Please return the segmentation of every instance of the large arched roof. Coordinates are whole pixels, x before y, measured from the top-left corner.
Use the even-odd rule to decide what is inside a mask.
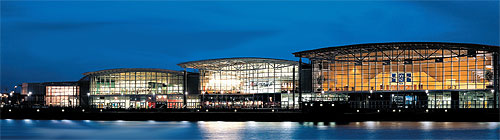
[[[172,73],[181,74],[184,72],[178,71],[164,69],[152,68],[118,68],[116,69],[110,69],[97,71],[93,72],[87,72],[82,74],[85,75],[98,75],[114,73],[131,72],[157,72]]]
[[[265,63],[283,65],[298,65],[297,61],[286,60],[282,59],[263,58],[251,57],[239,57],[235,58],[228,58],[212,59],[196,61],[186,62],[177,64],[183,68],[203,69],[208,70],[219,70],[223,67],[239,65],[246,64]]]
[[[317,49],[297,52],[293,53],[296,57],[315,58],[330,57],[333,55],[348,55],[358,53],[367,53],[379,51],[397,50],[424,49],[437,49],[460,50],[466,50],[489,51],[494,51],[498,52],[500,47],[496,46],[486,45],[463,43],[454,43],[432,42],[392,42],[388,43],[378,43],[358,44],[341,46],[337,46]]]

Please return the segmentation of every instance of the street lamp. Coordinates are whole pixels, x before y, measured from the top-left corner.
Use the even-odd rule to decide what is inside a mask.
[[[33,92],[29,92],[28,95],[28,97],[30,97],[32,93]],[[29,102],[28,101],[28,103],[29,103]]]

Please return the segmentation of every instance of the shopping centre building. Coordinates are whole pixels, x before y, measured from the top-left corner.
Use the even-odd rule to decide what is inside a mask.
[[[150,108],[276,108],[297,109],[308,103],[317,102],[342,103],[347,104],[352,108],[423,108],[427,109],[438,108],[498,108],[499,74],[499,47],[475,44],[424,42],[402,42],[400,43],[375,43],[330,47],[293,53],[300,61],[294,61],[279,59],[249,57],[213,59],[187,62],[178,64],[185,71],[143,68],[132,68],[112,69],[83,73],[84,77],[75,82],[23,83],[22,93],[26,98],[26,103],[50,106],[72,107],[77,106],[99,108],[145,109]]]
[[[298,105],[298,94],[296,94],[298,88],[299,72],[297,61],[292,61],[279,59],[261,58],[224,58],[222,59],[213,59],[181,63],[177,64],[183,68],[195,69],[199,71],[199,90],[201,97],[202,106],[206,108],[291,108]],[[293,98],[295,95],[295,103]]]
[[[123,69],[111,69],[84,73],[85,77],[83,79],[89,81],[88,103],[95,108],[124,108],[128,109],[135,108],[183,108],[185,104],[186,82],[184,77],[189,73],[185,72],[162,69],[132,68],[125,68]]]
[[[499,47],[473,44],[418,42],[405,42],[401,43],[386,43],[364,44],[341,46],[311,50],[293,53],[297,57],[310,59],[312,67],[312,85],[314,92],[305,96],[304,101],[349,101],[354,107],[363,108],[397,107],[406,108],[489,108],[498,107],[499,71]]]

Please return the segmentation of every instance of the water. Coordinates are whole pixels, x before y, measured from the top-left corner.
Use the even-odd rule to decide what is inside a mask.
[[[296,122],[205,122],[189,122],[185,121],[179,122],[169,121],[165,122],[157,121],[105,121],[73,120],[16,120],[7,119],[0,120],[1,130],[1,139],[109,139],[212,139],[216,140],[225,139],[329,139],[500,139],[499,135],[500,131],[500,123],[496,122],[354,122],[344,125],[332,123],[328,124],[307,122],[302,123]]]

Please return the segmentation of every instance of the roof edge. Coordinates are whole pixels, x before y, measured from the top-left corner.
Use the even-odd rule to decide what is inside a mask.
[[[179,66],[183,68],[186,68],[185,65],[193,63],[208,62],[212,61],[225,60],[230,60],[247,59],[259,59],[272,60],[279,61],[290,62],[297,63],[298,65],[298,61],[289,60],[283,59],[270,58],[256,57],[230,57],[228,58],[219,58],[209,59],[193,61],[190,61],[177,64]]]
[[[82,74],[87,76],[90,75],[96,75],[106,73],[111,73],[128,72],[159,72],[176,73],[183,73],[182,71],[178,71],[165,69],[155,68],[117,68],[113,69],[108,69],[91,72],[86,72]]]
[[[466,43],[446,42],[383,42],[381,43],[369,43],[357,44],[343,45],[327,47],[309,50],[307,50],[291,53],[296,57],[300,57],[301,54],[303,54],[316,51],[333,49],[340,48],[348,47],[363,46],[382,45],[389,45],[408,44],[426,44],[445,45],[466,45],[472,47],[490,47],[498,49],[500,48],[500,46],[488,45],[478,44],[470,43]]]

